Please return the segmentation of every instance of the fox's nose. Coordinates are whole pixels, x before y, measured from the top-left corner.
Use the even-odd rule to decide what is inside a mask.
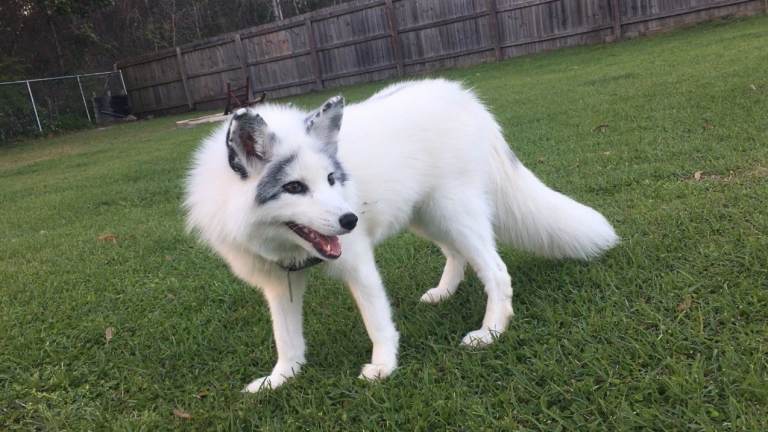
[[[354,229],[356,226],[358,218],[354,213],[347,213],[342,215],[339,219],[339,223],[341,226],[343,228],[350,231]]]

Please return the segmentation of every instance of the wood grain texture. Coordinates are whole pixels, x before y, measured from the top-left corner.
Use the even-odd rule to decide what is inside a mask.
[[[117,65],[123,72],[134,112],[141,114],[224,107],[226,83],[240,87],[250,75],[253,93],[269,92],[270,99],[299,94],[322,88],[334,87],[422,73],[442,68],[459,67],[570,46],[603,42],[650,33],[728,15],[745,15],[759,13],[765,8],[764,0],[357,0],[276,22],[121,61]]]

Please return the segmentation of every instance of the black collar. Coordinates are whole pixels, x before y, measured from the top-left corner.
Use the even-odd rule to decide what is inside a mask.
[[[279,267],[288,272],[294,272],[301,271],[319,264],[325,261],[321,259],[316,257],[311,257],[299,262],[294,262],[289,265],[285,265],[281,263],[277,263]]]

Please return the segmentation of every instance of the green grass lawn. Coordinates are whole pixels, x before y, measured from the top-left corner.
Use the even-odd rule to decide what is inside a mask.
[[[350,296],[341,284],[313,269],[306,306],[307,366],[299,378],[274,392],[246,396],[239,391],[248,381],[268,373],[276,357],[267,307],[257,291],[236,280],[221,262],[184,232],[180,204],[182,182],[193,149],[212,126],[178,130],[170,117],[0,147],[0,430],[160,430],[164,429],[363,430],[768,430],[768,16],[707,24],[683,31],[609,45],[577,48],[438,74],[463,81],[475,88],[496,114],[518,156],[548,184],[600,210],[613,222],[624,242],[595,263],[555,262],[503,249],[515,289],[515,317],[508,332],[492,347],[478,351],[459,348],[460,337],[480,324],[486,302],[480,282],[470,275],[450,301],[434,306],[419,303],[420,294],[438,281],[444,260],[436,247],[407,233],[387,242],[376,251],[401,334],[401,367],[385,382],[370,385],[355,378],[369,357],[370,344]],[[341,90],[351,101],[362,99],[384,85],[380,83]],[[331,91],[293,99],[301,105],[318,104]]]

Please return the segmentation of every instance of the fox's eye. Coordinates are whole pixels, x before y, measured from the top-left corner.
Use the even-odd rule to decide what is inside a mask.
[[[329,185],[333,186],[334,185],[336,181],[334,175],[334,173],[330,173],[327,178]]]
[[[283,190],[288,193],[293,194],[302,194],[307,192],[308,188],[304,183],[297,181],[293,181],[283,185]]]

